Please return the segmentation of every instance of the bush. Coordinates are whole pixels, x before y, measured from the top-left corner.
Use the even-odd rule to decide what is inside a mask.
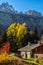
[[[13,62],[10,62],[9,60],[7,61],[2,61],[0,64],[1,65],[13,65]]]
[[[38,61],[39,64],[42,65],[43,65],[43,58],[39,58]]]
[[[22,65],[22,60],[18,57],[15,56],[11,54],[1,53],[0,56],[0,65]]]

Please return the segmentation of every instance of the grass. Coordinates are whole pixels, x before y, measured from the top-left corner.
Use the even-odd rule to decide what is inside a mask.
[[[17,65],[22,64],[22,59],[18,57],[11,54],[2,53],[1,55],[0,53],[0,65]]]
[[[24,62],[29,63],[31,63],[35,65],[36,65],[40,64],[36,62],[36,59],[32,58],[28,59],[24,59]]]
[[[22,59],[14,55],[10,54],[9,56],[11,60],[13,58],[15,60],[20,60]]]
[[[43,65],[43,58],[36,59],[34,58],[26,59],[28,58],[23,59],[11,54],[7,54],[3,53],[0,55],[0,65],[3,64],[1,65],[6,65],[7,62],[7,65],[12,65],[14,62],[15,64],[16,65],[17,62],[17,65],[21,64],[22,65],[22,64],[25,65],[25,64],[28,65],[29,65],[30,62],[30,65],[32,64],[33,65]],[[10,61],[11,61],[11,62],[10,63]]]

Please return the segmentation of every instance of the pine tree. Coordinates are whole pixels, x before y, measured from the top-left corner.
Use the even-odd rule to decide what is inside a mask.
[[[34,41],[36,44],[39,38],[38,35],[38,30],[36,24],[34,27],[33,33],[34,31],[33,37],[34,35]]]

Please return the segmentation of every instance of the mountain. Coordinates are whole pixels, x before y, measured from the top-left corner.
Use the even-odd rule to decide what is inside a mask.
[[[39,16],[41,17],[43,15],[41,13],[34,10],[30,10],[26,12],[24,12],[28,15]]]
[[[3,2],[0,6],[0,11],[12,13],[14,12],[14,8],[10,5],[9,6],[8,2],[4,3]]]
[[[4,3],[3,2],[0,6],[0,30],[2,30],[2,33],[7,29],[9,25],[15,22],[18,23],[18,22],[21,23],[26,22],[26,24],[30,27],[31,31],[33,29],[35,24],[38,26],[38,31],[41,31],[41,26],[43,26],[43,15],[41,13],[34,10],[30,10],[24,13],[23,12],[19,12],[15,10],[14,9],[11,5],[8,4],[8,2]]]

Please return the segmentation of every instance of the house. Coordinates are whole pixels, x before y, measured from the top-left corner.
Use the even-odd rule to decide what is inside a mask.
[[[30,43],[29,41],[28,45],[22,48],[18,49],[18,51],[19,51],[22,58],[32,58],[30,57],[38,58],[43,57],[43,43],[41,43],[40,41],[36,44],[30,44]]]

